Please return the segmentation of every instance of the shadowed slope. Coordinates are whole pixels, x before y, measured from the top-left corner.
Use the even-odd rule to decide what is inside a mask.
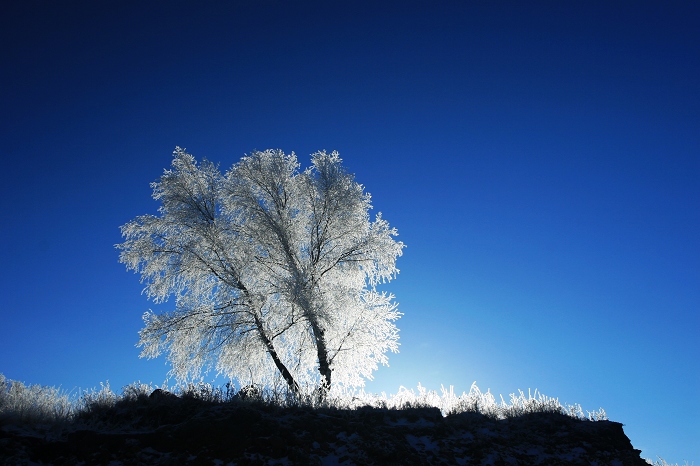
[[[477,464],[595,464],[646,465],[623,432],[622,423],[582,420],[560,413],[542,412],[501,419],[475,412],[464,412],[443,417],[437,408],[423,407],[399,409],[363,407],[355,409],[317,408],[298,406],[280,407],[266,402],[242,400],[235,396],[224,402],[157,392],[150,396],[142,395],[120,400],[114,404],[80,414],[69,424],[52,434],[50,428],[38,426],[30,427],[4,421],[0,429],[0,461],[4,464],[27,464],[31,462],[59,465],[77,464],[105,464],[115,461],[131,464],[215,464],[216,460],[238,464]]]

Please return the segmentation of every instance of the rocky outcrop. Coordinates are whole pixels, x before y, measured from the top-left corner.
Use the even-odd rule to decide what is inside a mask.
[[[412,408],[400,410],[365,408],[354,410],[287,408],[238,401],[214,404],[159,395],[127,407],[113,408],[80,420],[56,433],[18,426],[6,421],[0,430],[0,464],[89,465],[113,464],[136,465],[292,464],[471,465],[648,465],[632,446],[620,423],[608,421],[585,421],[554,413],[536,413],[503,420],[495,420],[477,413],[464,413],[443,417],[436,408]]]

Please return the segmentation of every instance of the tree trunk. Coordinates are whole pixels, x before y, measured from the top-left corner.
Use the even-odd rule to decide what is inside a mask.
[[[246,297],[246,299],[251,307],[255,325],[259,336],[264,344],[268,353],[272,358],[278,370],[279,370],[291,391],[298,396],[300,393],[300,387],[294,378],[280,358],[276,351],[272,342],[265,331],[263,324],[259,317],[253,309],[255,309],[254,302],[255,301],[248,290],[240,280],[236,279],[236,286]]]
[[[317,354],[319,362],[319,372],[321,376],[321,382],[318,391],[318,401],[323,402],[326,400],[331,387],[331,382],[332,370],[328,358],[328,353],[325,341],[324,331],[319,326],[315,319],[310,319],[317,349]]]
[[[256,314],[255,319],[255,324],[259,335],[266,347],[268,353],[272,357],[273,361],[287,383],[291,391],[296,395],[300,395],[300,388],[298,384],[294,379],[292,375],[281,360],[278,355],[271,340],[269,338],[264,330],[262,323]]]

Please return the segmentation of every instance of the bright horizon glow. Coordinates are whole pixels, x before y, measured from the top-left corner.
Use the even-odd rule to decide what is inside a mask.
[[[169,166],[175,145],[227,168],[252,150],[278,149],[296,153],[303,167],[316,150],[338,151],[350,173],[372,194],[373,215],[380,211],[405,244],[397,279],[383,287],[399,302],[400,348],[366,385],[366,391],[396,393],[399,386],[468,391],[473,381],[496,396],[531,389],[590,410],[604,408],[646,458],[700,463],[699,337],[700,327],[700,87],[698,5],[682,2],[626,5],[603,2],[533,4],[366,2],[338,5],[312,1],[297,6],[273,0],[262,2],[213,2],[201,7],[169,2],[49,5],[14,2],[0,18],[3,96],[0,102],[0,134],[3,145],[0,321],[0,371],[9,379],[67,389],[95,387],[108,379],[114,389],[139,380],[161,385],[168,371],[165,359],[139,360],[138,337],[144,311],[168,309],[172,301],[157,305],[146,300],[137,277],[118,264],[119,227],[136,216],[156,212],[149,185]]]

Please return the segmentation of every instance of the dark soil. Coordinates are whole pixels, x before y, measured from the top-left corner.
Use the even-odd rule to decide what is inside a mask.
[[[121,402],[114,407],[85,414],[71,424],[60,427],[28,426],[5,420],[0,422],[0,465],[182,465],[251,465],[274,464],[323,465],[341,464],[416,465],[628,465],[648,466],[623,431],[622,424],[609,421],[586,421],[555,413],[537,413],[504,420],[492,419],[477,413],[463,413],[443,417],[436,408],[411,408],[399,410],[364,408],[353,410],[299,408],[281,408],[265,404],[235,400],[216,403],[167,395]]]

